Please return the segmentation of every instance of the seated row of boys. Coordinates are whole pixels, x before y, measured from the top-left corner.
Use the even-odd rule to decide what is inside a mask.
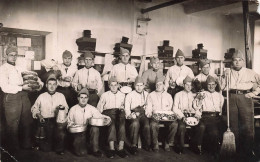
[[[176,94],[173,101],[172,96],[165,91],[164,77],[162,76],[155,79],[155,90],[149,93],[144,90],[145,83],[141,77],[136,78],[134,84],[135,90],[126,95],[118,90],[119,86],[118,80],[114,77],[110,77],[109,82],[110,91],[103,93],[96,107],[90,105],[88,102],[90,95],[88,89],[82,88],[78,93],[78,104],[74,106],[69,110],[67,124],[68,128],[73,125],[82,125],[87,124],[89,118],[100,118],[104,115],[109,116],[112,121],[110,125],[106,126],[107,132],[104,136],[107,140],[109,147],[107,154],[108,158],[113,158],[116,154],[123,158],[128,156],[125,150],[126,132],[125,127],[129,122],[129,138],[131,145],[129,151],[132,155],[137,153],[137,145],[139,134],[139,130],[144,138],[144,149],[148,151],[152,150],[157,153],[159,149],[158,139],[159,127],[159,121],[154,120],[152,117],[153,112],[158,110],[167,111],[173,111],[176,115],[178,120],[174,121],[165,122],[165,126],[168,131],[164,140],[164,147],[165,151],[170,151],[169,143],[176,143],[176,152],[180,154],[183,153],[186,126],[184,112],[193,113],[200,121],[198,125],[193,127],[195,133],[192,137],[191,146],[196,154],[201,154],[201,146],[204,132],[207,131],[213,147],[212,152],[217,152],[219,141],[218,125],[224,100],[222,95],[215,91],[217,80],[213,76],[208,76],[206,81],[208,91],[204,92],[206,97],[202,98],[191,92],[192,84],[192,80],[188,75],[183,81],[184,89]],[[60,125],[55,123],[55,118],[56,108],[60,105],[64,106],[67,112],[69,108],[63,94],[56,92],[57,86],[57,80],[54,75],[50,75],[46,82],[47,91],[39,96],[31,109],[33,117],[41,122],[45,122],[44,127],[46,131],[46,138],[40,142],[40,149],[45,150],[49,150],[54,146],[55,151],[60,154],[64,154],[64,142],[66,130]],[[73,149],[76,155],[83,156],[86,152],[86,143],[89,141],[90,150],[94,156],[102,157],[103,153],[99,149],[99,127],[95,126],[88,126],[88,134],[89,139],[87,140],[86,132],[78,133],[73,133]],[[176,132],[180,140],[174,141]],[[116,148],[116,142],[118,142],[118,147]],[[53,141],[57,144],[52,145]]]

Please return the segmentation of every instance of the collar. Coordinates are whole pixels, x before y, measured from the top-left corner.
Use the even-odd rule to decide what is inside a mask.
[[[202,72],[200,73],[205,76],[209,76],[211,74],[207,74],[207,75]]]
[[[114,94],[114,95],[118,94],[118,90],[116,93],[113,93],[110,89],[110,93]]]
[[[13,63],[7,62],[8,65],[15,66],[15,63]]]
[[[93,67],[87,68],[84,66],[84,69],[89,70]]]
[[[124,65],[122,66],[126,66],[130,64],[129,63],[125,64],[121,62],[118,64]]]
[[[47,90],[47,93],[51,96],[55,95],[56,94],[56,90],[53,94],[50,94]]]
[[[63,63],[62,65],[65,67],[67,67],[67,68],[71,67],[71,63],[69,66],[67,66]]]

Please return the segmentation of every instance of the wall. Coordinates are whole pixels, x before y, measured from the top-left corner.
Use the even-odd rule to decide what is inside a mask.
[[[260,63],[259,65],[260,57],[260,20],[259,20],[255,22],[255,35],[254,39],[255,37],[254,44],[254,57],[253,68],[259,75],[260,73]]]
[[[170,45],[174,47],[174,54],[179,47],[187,56],[191,56],[192,49],[195,49],[198,43],[204,43],[204,48],[208,50],[208,57],[212,59],[223,59],[224,54],[228,48],[232,47],[244,49],[243,44],[243,23],[240,18],[202,12],[198,14],[185,15],[182,5],[175,5],[156,10],[143,15],[140,14],[140,9],[160,3],[162,0],[153,0],[153,3],[141,3],[134,0],[100,0],[96,1],[92,0],[22,0],[13,0],[15,1],[2,0],[0,3],[0,21],[7,27],[34,30],[48,31],[52,33],[47,36],[46,53],[46,58],[53,58],[61,62],[62,52],[67,49],[71,51],[75,56],[79,56],[75,40],[83,35],[82,31],[89,28],[92,32],[92,37],[97,39],[97,44],[96,51],[108,53],[113,52],[114,44],[121,41],[121,37],[125,36],[130,38],[129,43],[133,43],[133,55],[139,55],[157,53],[157,46],[162,45],[162,40],[170,40]],[[148,22],[148,35],[142,36],[136,34],[136,22],[139,17],[150,17],[152,20]]]
[[[46,43],[46,58],[53,58],[56,60],[61,61],[61,55],[64,50],[70,50],[75,55],[74,59],[79,56],[77,46],[75,42],[76,39],[83,36],[83,30],[89,29],[92,33],[92,37],[97,39],[97,45],[96,50],[102,52],[112,52],[115,43],[120,42],[122,36],[131,37],[133,30],[132,28],[133,10],[132,0],[126,0],[122,1],[118,0],[100,0],[96,1],[90,0],[43,0],[45,1],[37,0],[17,0],[11,1],[5,0],[0,2],[0,22],[3,22],[5,27],[17,28],[33,30],[48,31],[53,33],[47,36]]]

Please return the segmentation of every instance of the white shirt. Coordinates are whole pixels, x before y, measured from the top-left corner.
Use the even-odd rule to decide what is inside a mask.
[[[78,84],[82,84],[83,87],[86,87],[92,89],[96,89],[98,92],[99,94],[102,89],[103,85],[100,74],[98,71],[93,68],[92,67],[88,69],[84,67],[84,68],[81,69],[77,71],[73,79],[73,84],[72,82],[73,87],[77,90],[77,86]]]
[[[214,112],[222,112],[222,108],[224,103],[224,99],[223,95],[217,92],[214,92],[212,93],[208,91],[205,91],[204,94],[205,94],[205,98],[204,99],[200,101],[199,99],[195,98],[193,102],[193,106],[196,110],[201,109],[203,110],[201,111]]]
[[[58,84],[59,82],[59,86],[65,87],[69,87],[76,72],[78,70],[76,65],[70,65],[69,67],[65,66],[62,62],[62,64],[58,64],[57,66],[59,70],[60,70],[62,75],[62,79],[60,80],[59,80]],[[69,82],[62,80],[66,77],[70,77],[71,78],[71,82]]]
[[[6,63],[0,67],[0,87],[1,87],[3,92],[6,93],[15,94],[22,90],[23,80],[21,73],[21,72],[26,71],[20,67],[11,65],[12,64]],[[41,87],[44,85],[38,77],[38,81]]]
[[[102,94],[98,104],[97,107],[98,111],[102,113],[104,110],[116,108],[120,108],[124,107],[125,95],[124,93],[123,95],[123,93],[119,91],[115,94],[110,91],[108,91]]]
[[[43,93],[37,98],[37,99],[31,109],[32,114],[33,118],[37,118],[36,114],[40,113],[43,117],[44,118],[50,118],[55,117],[55,112],[57,111],[57,107],[60,105],[61,105],[65,107],[65,111],[68,112],[68,106],[65,97],[62,93],[56,92],[52,95],[51,95],[47,92]]]
[[[177,93],[174,98],[173,109],[173,110],[177,115],[180,118],[184,117],[184,113],[183,115],[184,110],[186,110],[190,113],[195,113],[195,109],[192,106],[193,101],[195,96],[195,94],[191,92],[187,92],[184,90],[182,91]]]
[[[76,125],[82,125],[87,124],[88,119],[93,117],[96,118],[100,118],[104,116],[94,107],[88,104],[84,107],[83,108],[77,104],[78,105],[74,105],[70,110],[68,114],[68,127],[75,124]]]
[[[146,115],[147,114],[149,114],[151,115],[153,111],[159,110],[164,111],[170,111],[174,110],[172,108],[173,100],[171,95],[165,91],[161,92],[158,92],[154,91],[150,93],[147,98],[147,104],[145,111],[147,111]]]
[[[112,78],[110,77],[115,76],[118,82],[128,82],[127,79],[130,78],[130,81],[133,82],[135,81],[135,79],[138,75],[136,68],[134,66],[130,64],[126,64],[126,65],[122,63],[117,63],[119,64],[114,65],[110,73],[109,78]]]
[[[230,76],[230,89],[247,90],[248,90],[255,86],[256,87],[254,91],[254,94],[257,95],[260,93],[260,75],[254,72],[253,70],[242,67],[239,71],[237,71],[233,69],[231,69]]]
[[[146,102],[148,96],[148,92],[144,91],[141,93],[136,92],[136,90],[135,90],[131,92],[126,95],[125,102],[125,113],[127,118],[131,113],[131,109],[132,110],[138,107],[139,106],[143,106],[147,103]]]
[[[179,66],[175,65],[171,67],[170,67],[167,72],[165,80],[165,86],[166,90],[167,90],[169,86],[169,82],[171,79],[175,83],[178,78],[182,78],[185,79],[187,75],[188,76],[191,77],[193,80],[194,76],[193,72],[190,68],[185,65]]]

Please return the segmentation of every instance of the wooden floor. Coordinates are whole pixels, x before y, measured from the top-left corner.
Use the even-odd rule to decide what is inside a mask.
[[[171,161],[180,162],[212,162],[216,161],[215,159],[208,154],[198,155],[197,155],[192,152],[187,148],[185,151],[185,154],[180,155],[176,154],[172,149],[170,152],[166,152],[162,149],[157,153],[152,152],[148,152],[142,149],[139,149],[139,151],[137,155],[129,155],[129,157],[123,159],[117,156],[113,159],[110,159],[105,156],[101,158],[97,158],[92,155],[88,154],[86,156],[82,157],[78,157],[68,151],[66,151],[64,155],[58,155],[54,152],[47,152],[49,153],[38,151],[34,151],[22,150],[16,158],[18,161],[23,162],[71,162],[92,161],[96,162],[100,161],[104,162],[108,161],[119,162],[127,161],[136,162],[173,162]],[[5,162],[4,159],[3,162]]]

